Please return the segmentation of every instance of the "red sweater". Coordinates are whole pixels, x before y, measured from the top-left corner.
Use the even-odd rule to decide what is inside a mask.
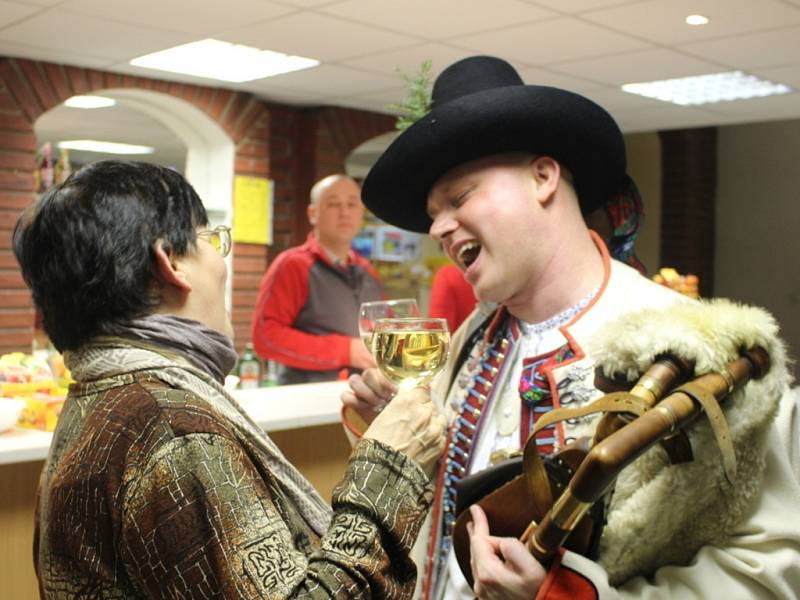
[[[350,250],[346,266],[335,265],[313,235],[309,234],[308,239],[303,245],[284,251],[275,258],[262,279],[252,326],[252,338],[255,350],[263,358],[277,361],[286,367],[279,376],[280,383],[295,383],[335,379],[342,368],[349,366],[350,339],[358,336],[358,312],[361,303],[380,299],[381,291],[377,273],[368,261]]]
[[[473,310],[477,302],[472,288],[464,278],[463,274],[454,264],[446,264],[439,269],[434,276],[430,292],[429,307],[429,317],[446,318],[450,332],[454,332],[463,321]]]

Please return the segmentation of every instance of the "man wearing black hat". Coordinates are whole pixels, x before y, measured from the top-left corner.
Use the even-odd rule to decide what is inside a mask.
[[[450,66],[435,81],[431,111],[400,135],[377,161],[362,187],[364,203],[380,218],[411,231],[428,232],[463,270],[478,299],[500,305],[487,323],[476,312],[454,335],[448,368],[430,394],[452,421],[447,454],[442,458],[429,538],[425,541],[423,598],[531,598],[704,597],[790,597],[792,585],[800,584],[800,530],[762,507],[764,495],[791,503],[800,495],[797,457],[782,447],[772,422],[788,380],[772,318],[756,308],[740,315],[733,306],[714,307],[715,336],[693,331],[707,317],[694,315],[699,306],[641,276],[637,271],[610,257],[605,242],[587,228],[583,218],[614,203],[637,207],[635,187],[627,174],[624,142],[618,126],[605,110],[584,97],[560,89],[525,85],[510,64],[492,57],[469,57]],[[725,474],[702,425],[692,430],[695,458],[691,467],[671,468],[667,463],[630,468],[618,480],[608,508],[607,522],[595,561],[568,551],[558,555],[546,573],[517,540],[490,538],[482,512],[475,511],[472,541],[474,591],[461,574],[452,549],[456,483],[466,475],[478,472],[522,447],[541,416],[559,407],[583,407],[602,394],[594,387],[595,363],[610,372],[635,373],[666,348],[710,371],[718,365],[702,363],[703,352],[720,357],[730,352],[722,338],[741,346],[764,345],[772,354],[773,364],[756,399],[760,411],[731,409],[727,414],[739,461],[739,484],[723,487]],[[367,419],[396,392],[374,369],[351,379],[352,392],[343,396],[344,404]],[[534,435],[540,455],[549,455],[580,435],[592,435],[596,421],[587,416],[547,427]],[[632,235],[610,241],[613,250],[631,253]],[[792,426],[792,412],[784,410],[784,435]],[[762,472],[771,471],[770,479],[759,487]],[[777,545],[751,535],[756,530]]]

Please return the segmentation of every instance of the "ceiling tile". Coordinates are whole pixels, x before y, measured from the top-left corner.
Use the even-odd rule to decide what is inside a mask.
[[[416,45],[341,61],[340,64],[387,75],[397,74],[397,68],[401,73],[412,75],[418,72],[421,64],[426,60],[431,60],[431,74],[434,78],[445,68],[460,59],[469,56],[471,52],[441,44],[429,43],[425,43]]]
[[[23,3],[33,5],[45,7],[51,7],[60,4],[65,0],[22,0]]]
[[[601,89],[606,85],[595,82],[581,79],[553,71],[534,67],[520,68],[519,73],[522,78],[527,84],[536,85],[543,85],[560,88],[580,93],[592,90]]]
[[[699,57],[725,64],[740,69],[746,69],[769,66],[780,66],[800,62],[800,26],[792,28],[716,40],[683,45],[681,49]]]
[[[321,66],[249,82],[248,88],[259,93],[269,90],[271,86],[292,91],[306,91],[320,93],[324,90],[326,96],[342,97],[397,87],[397,80],[389,76],[385,77],[335,65],[321,65]]]
[[[658,80],[719,72],[720,66],[666,49],[653,49],[557,65],[552,69],[579,77],[603,82],[611,85]]]
[[[394,0],[348,0],[321,8],[320,11],[390,30],[411,34],[433,40],[445,40],[450,37],[534,21],[554,16],[552,11],[536,7],[520,0],[453,0],[405,0],[401,3]]]
[[[660,103],[664,106],[646,109],[618,111],[612,113],[623,132],[628,133],[638,131],[654,131],[679,128],[711,126],[727,122],[726,117],[698,109],[674,106],[667,103]]]
[[[389,88],[374,92],[360,93],[356,95],[346,94],[339,97],[343,99],[363,100],[369,102],[377,103],[381,106],[387,107],[392,104],[398,104],[403,100],[407,92],[407,88],[401,85],[393,88]]]
[[[458,37],[448,41],[452,44],[477,51],[505,56],[528,65],[545,65],[582,58],[628,51],[646,47],[646,42],[571,18],[560,18],[537,23],[533,23],[475,35]]]
[[[781,83],[792,87],[800,91],[800,63],[792,65],[782,67],[767,69],[753,69],[751,73],[762,78],[770,81],[774,83]]]
[[[211,35],[215,33],[296,12],[296,8],[262,0],[227,0],[220,2],[213,0],[193,0],[193,10],[187,10],[186,4],[179,2],[166,2],[162,0],[137,0],[133,2],[119,2],[114,5],[113,11],[109,10],[109,0],[71,0],[60,7],[72,11],[104,18],[112,18],[116,21],[149,27],[202,35]]]
[[[624,0],[571,0],[567,1],[561,0],[533,0],[535,4],[555,10],[562,13],[573,14],[604,7],[618,5],[626,1]]]
[[[759,0],[756,9],[750,2],[733,2],[726,0],[649,0],[586,13],[582,18],[611,28],[663,44],[672,44],[717,38],[800,23],[800,9],[775,0]],[[685,23],[686,16],[699,13],[709,18],[709,23],[703,26],[690,26]]]
[[[326,62],[363,55],[388,49],[414,44],[418,39],[386,31],[373,29],[367,26],[354,23],[330,16],[306,12],[301,12],[267,22],[226,32],[219,38],[229,41],[312,58]]]
[[[1,28],[25,18],[41,10],[41,7],[18,3],[14,2],[0,1],[0,28]]]
[[[72,52],[59,51],[55,52],[52,50],[40,48],[14,42],[5,41],[0,38],[0,55],[9,56],[39,60],[92,68],[108,68],[112,61],[107,58],[92,56],[88,56]]]
[[[281,0],[281,3],[302,8],[315,8],[320,7],[325,5],[336,4],[337,2],[330,0]]]
[[[723,115],[742,117],[780,115],[787,117],[800,118],[800,92],[791,93],[767,97],[716,103],[703,106],[708,110]]]
[[[165,31],[158,31],[132,26],[68,12],[59,8],[55,8],[30,18],[23,22],[0,31],[0,40],[10,41],[24,44],[36,40],[35,45],[39,47],[59,51],[53,59],[59,61],[60,51],[73,52],[101,59],[105,57],[109,60],[124,60],[191,41],[188,36]]]

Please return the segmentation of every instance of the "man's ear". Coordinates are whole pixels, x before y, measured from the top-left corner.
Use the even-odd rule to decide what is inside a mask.
[[[555,196],[561,176],[560,164],[553,158],[546,156],[540,156],[533,159],[529,166],[532,176],[536,183],[536,197],[538,202],[543,205],[549,204]]]
[[[175,286],[180,290],[185,292],[189,292],[193,289],[191,284],[177,262],[172,259],[167,243],[159,238],[154,245],[156,273],[160,281],[165,284]]]
[[[307,215],[309,222],[312,226],[312,227],[316,226],[317,222],[317,205],[313,204],[309,204],[307,207]]]

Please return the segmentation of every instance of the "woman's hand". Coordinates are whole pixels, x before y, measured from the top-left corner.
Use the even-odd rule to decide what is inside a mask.
[[[351,375],[348,380],[351,389],[343,392],[341,398],[344,405],[356,411],[359,416],[368,424],[372,423],[376,416],[389,402],[397,392],[397,386],[383,376],[377,368],[369,368],[359,375]]]
[[[416,388],[410,391],[399,393],[374,420],[362,438],[374,439],[388,445],[417,462],[429,474],[444,450],[446,438],[445,432],[447,424],[444,416],[440,414],[430,398],[429,391],[423,388]]]
[[[533,600],[545,578],[546,572],[540,563],[531,555],[523,544],[515,538],[501,538],[490,535],[488,522],[484,511],[477,505],[471,505],[470,510],[473,521],[466,526],[470,536],[471,566],[474,583],[473,590],[480,600]]]

